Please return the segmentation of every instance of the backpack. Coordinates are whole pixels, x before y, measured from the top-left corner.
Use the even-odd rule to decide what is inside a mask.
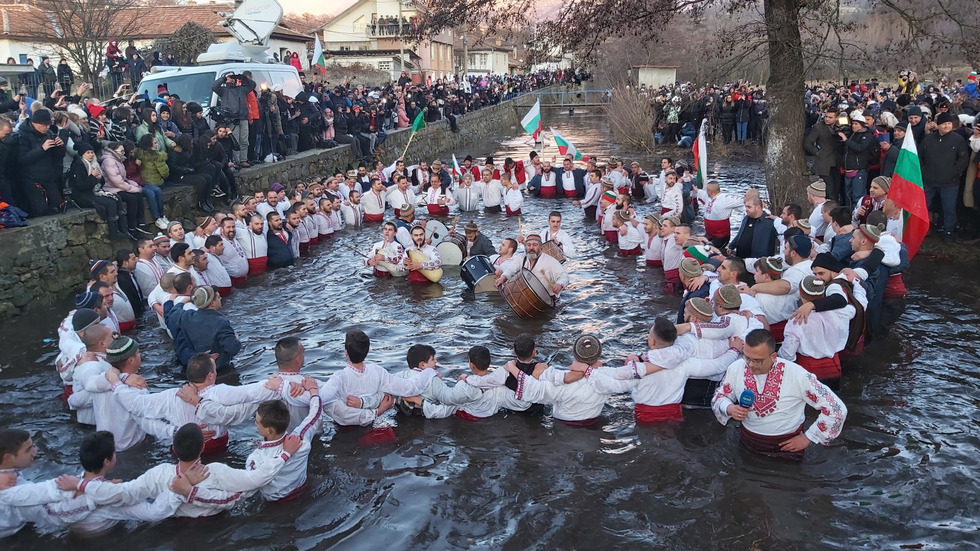
[[[856,310],[855,315],[849,322],[849,333],[845,349],[852,352],[856,350],[860,338],[864,335],[866,328],[866,312],[864,307],[854,298],[853,289],[853,285],[850,281],[843,279],[835,279],[834,282],[839,284],[843,290],[849,304],[853,306]]]
[[[28,225],[27,221],[28,215],[26,212],[13,205],[0,201],[0,229],[18,227],[23,227]]]

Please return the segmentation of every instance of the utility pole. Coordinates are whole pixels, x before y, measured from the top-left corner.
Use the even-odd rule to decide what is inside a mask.
[[[464,22],[462,33],[463,50],[462,63],[462,78],[465,80],[468,74],[468,31],[465,23]]]
[[[402,0],[397,0],[398,6],[398,18],[399,40],[400,53],[399,56],[400,72],[405,72],[404,51],[402,20],[403,15],[402,12]]]

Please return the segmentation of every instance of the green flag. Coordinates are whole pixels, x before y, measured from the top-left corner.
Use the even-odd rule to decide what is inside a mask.
[[[420,111],[416,117],[412,125],[412,133],[413,135],[425,127],[425,123],[423,115],[424,115],[424,111]]]

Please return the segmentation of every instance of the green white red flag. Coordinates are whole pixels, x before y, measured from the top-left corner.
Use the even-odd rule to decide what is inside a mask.
[[[556,129],[548,127],[554,138],[561,156],[572,155],[573,159],[577,161],[579,160],[588,161],[589,157],[584,157],[574,144],[573,144],[562,136]]]
[[[698,187],[703,187],[706,181],[707,173],[707,164],[706,131],[708,124],[707,119],[703,119],[701,125],[699,135],[692,148],[693,152]]]
[[[540,97],[521,121],[522,127],[537,141],[541,128]]]
[[[930,222],[927,203],[924,190],[920,161],[912,132],[907,132],[903,141],[889,187],[888,197],[899,207],[904,210],[904,227],[902,240],[907,246],[910,260],[917,252],[930,228]]]
[[[315,35],[315,43],[313,55],[313,62],[314,66],[319,67],[321,74],[325,74],[325,58],[321,42],[320,43],[319,35]]]

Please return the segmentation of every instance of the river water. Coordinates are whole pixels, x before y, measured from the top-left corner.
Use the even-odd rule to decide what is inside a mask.
[[[978,446],[977,295],[968,291],[976,280],[955,267],[920,259],[913,263],[908,309],[887,340],[870,345],[858,366],[844,374],[842,396],[850,411],[843,435],[830,447],[811,446],[804,464],[786,464],[741,454],[736,429],[719,425],[708,411],[687,411],[682,425],[636,427],[628,397],[611,398],[599,423],[590,429],[571,428],[551,420],[502,415],[477,423],[397,417],[395,442],[371,446],[358,445],[362,431],[336,432],[331,426],[314,444],[309,464],[310,492],[287,506],[251,501],[228,514],[204,521],[170,520],[154,526],[127,524],[92,542],[24,530],[3,543],[3,549],[379,549],[786,549],[977,548],[980,543],[976,457]],[[307,350],[305,372],[322,378],[343,367],[343,334],[351,328],[362,328],[373,338],[370,359],[394,371],[405,369],[404,353],[412,342],[433,344],[447,379],[461,373],[470,345],[487,344],[498,366],[508,359],[514,337],[525,331],[536,335],[540,358],[567,366],[572,342],[583,330],[601,335],[607,363],[643,348],[648,327],[656,315],[673,315],[679,299],[660,295],[663,274],[612,255],[591,226],[583,226],[581,212],[566,201],[526,201],[525,227],[543,229],[549,210],[560,210],[580,252],[569,264],[571,283],[555,316],[522,322],[498,296],[467,294],[456,270],[448,269],[441,284],[419,288],[402,281],[375,281],[349,249],[323,247],[295,268],[256,278],[226,301],[223,308],[243,338],[244,348],[236,359],[237,370],[222,382],[256,382],[275,370],[273,345],[283,335],[302,337]],[[28,428],[41,451],[29,477],[43,478],[77,470],[77,444],[88,430],[76,424],[57,398],[61,390],[51,362],[56,354],[55,329],[70,306],[67,300],[56,308],[35,311],[4,326],[0,402],[3,426]],[[660,165],[658,157],[628,155],[609,143],[609,127],[598,113],[547,113],[544,118],[585,153],[639,159],[644,169]],[[180,383],[170,343],[150,322],[137,335],[144,353],[144,373],[156,389]],[[115,477],[129,479],[171,456],[149,438],[142,445],[119,455]],[[528,139],[497,136],[456,155],[527,158]],[[730,191],[761,183],[759,166],[711,162],[711,172]],[[257,440],[253,425],[233,428],[230,450],[222,460],[239,468]],[[516,234],[517,221],[493,214],[474,218],[494,243]],[[378,238],[374,229],[341,238],[363,251]]]

